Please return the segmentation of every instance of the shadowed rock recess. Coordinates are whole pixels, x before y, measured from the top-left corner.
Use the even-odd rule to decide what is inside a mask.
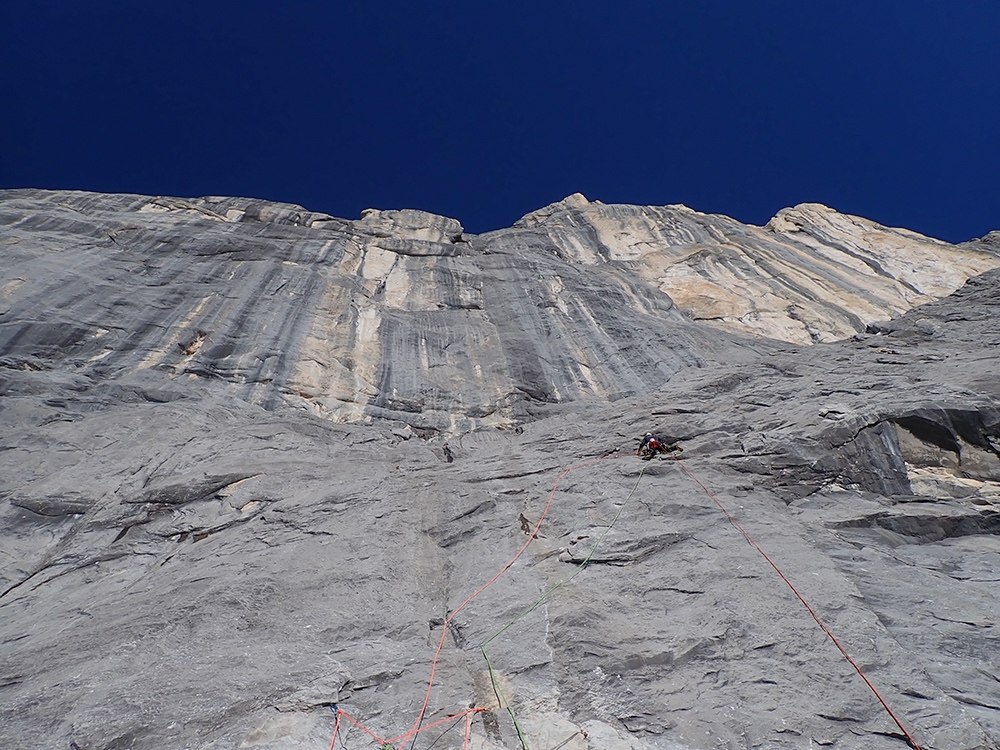
[[[577,194],[526,216],[509,229],[470,236],[457,221],[415,210],[367,211],[355,222],[266,201],[9,190],[0,198],[0,747],[93,750],[293,750],[331,747],[338,708],[386,740],[429,727],[394,744],[416,750],[679,750],[771,748],[905,749],[903,732],[797,599],[704,490],[712,493],[810,602],[922,749],[997,749],[1000,742],[1000,233],[955,246],[808,203],[782,211],[763,228],[677,206],[604,205]],[[630,454],[647,429],[681,441],[681,459],[641,462]],[[379,748],[376,740],[343,717],[336,747]],[[489,588],[462,605],[527,543],[526,551]]]

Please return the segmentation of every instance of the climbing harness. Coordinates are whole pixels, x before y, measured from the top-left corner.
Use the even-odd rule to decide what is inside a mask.
[[[683,448],[675,442],[666,443],[660,438],[649,433],[647,433],[635,454],[643,460],[651,460],[658,454],[662,454],[662,458],[667,458],[671,453],[682,452]]]

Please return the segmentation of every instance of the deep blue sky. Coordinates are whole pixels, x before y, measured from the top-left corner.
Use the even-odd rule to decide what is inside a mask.
[[[1,0],[0,5],[0,187],[45,187],[187,196],[240,195],[286,201],[352,219],[365,207],[414,207],[456,217],[473,233],[508,225],[522,214],[576,191],[605,202],[678,203],[760,224],[782,207],[809,200],[956,242],[1000,228],[1000,6],[995,0],[826,2],[822,0],[404,1],[324,2],[73,0]]]

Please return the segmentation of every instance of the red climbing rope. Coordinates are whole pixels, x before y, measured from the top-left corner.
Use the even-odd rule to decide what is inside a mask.
[[[482,707],[475,707],[425,726],[421,726],[431,696],[437,664],[446,639],[448,627],[455,617],[472,601],[503,575],[520,557],[535,538],[554,500],[555,494],[562,479],[572,471],[600,462],[615,455],[612,453],[573,465],[563,470],[554,483],[546,504],[537,522],[524,543],[510,560],[490,579],[465,599],[445,620],[442,627],[442,634],[432,660],[427,690],[419,713],[414,723],[408,732],[389,740],[384,740],[340,709],[337,709],[337,721],[331,746],[332,750],[339,731],[341,716],[363,731],[381,745],[393,745],[401,741],[405,744],[408,739],[426,730],[462,716],[466,716],[466,730],[463,750],[467,750],[471,729],[471,719],[473,715],[489,709]]]
[[[466,716],[467,722],[471,722],[471,716],[482,711],[489,710],[485,707],[473,707],[465,711],[431,723],[418,729],[388,740],[388,744],[394,744],[401,741],[405,741],[414,735],[451,721],[459,717]]]
[[[341,717],[345,718],[351,723],[360,729],[371,737],[381,745],[386,744],[384,740],[366,727],[357,721],[345,712],[338,708],[337,713],[338,720],[335,729],[333,741],[335,741],[337,736],[337,731],[339,728]],[[331,750],[332,750],[333,742],[331,744]]]
[[[465,720],[465,733],[463,745],[463,750],[468,747],[470,738],[471,730],[472,713],[467,713]]]
[[[427,690],[419,713],[412,727],[408,732],[388,740],[383,739],[339,708],[330,750],[333,749],[341,727],[341,719],[345,719],[368,735],[381,746],[403,743],[418,734],[459,718],[465,717],[465,735],[462,750],[468,750],[470,739],[472,717],[477,713],[488,710],[484,707],[474,707],[434,722],[426,726],[421,726],[430,700],[438,661],[446,639],[448,626],[465,607],[501,577],[520,557],[536,537],[540,528],[550,509],[561,480],[574,470],[598,463],[616,454],[609,454],[573,465],[561,472],[554,484],[542,513],[527,539],[514,555],[496,574],[464,600],[443,622],[441,637],[432,660]],[[852,666],[896,724],[913,750],[921,750],[920,746],[862,670],[815,611],[781,570],[713,493],[676,455],[674,459],[688,477],[697,484],[722,511],[733,525],[760,554],[782,579],[845,658]]]
[[[381,746],[389,745],[394,747],[400,740],[404,742],[411,737],[457,719],[465,717],[467,728],[471,723],[471,716],[488,709],[484,707],[473,707],[462,712],[446,717],[403,735],[386,740],[380,737],[341,709],[337,708],[337,720],[335,725],[333,738],[331,742],[330,750],[333,749],[339,733],[342,718],[346,719],[367,734]],[[468,739],[462,748],[467,748]]]
[[[330,750],[334,750],[334,746],[339,733],[341,721],[342,712],[338,709],[335,716],[337,716],[335,725],[333,735],[330,746]]]
[[[859,666],[837,639],[828,627],[786,576],[719,500],[688,468],[684,463],[674,456],[675,461],[687,475],[691,479],[707,494],[723,512],[729,520],[772,567],[779,576],[783,580],[846,659],[856,671],[903,733],[909,745],[915,750],[921,750],[921,748]]]
[[[443,624],[441,637],[432,661],[428,687],[425,696],[421,709],[409,734],[413,734],[415,729],[420,725],[431,695],[437,662],[445,641],[448,626],[461,610],[490,586],[517,561],[537,535],[538,531],[550,508],[561,480],[571,471],[600,462],[614,454],[610,454],[571,466],[561,473],[554,484],[546,504],[537,522],[525,542],[512,558],[488,581],[473,593],[456,609],[450,614]]]

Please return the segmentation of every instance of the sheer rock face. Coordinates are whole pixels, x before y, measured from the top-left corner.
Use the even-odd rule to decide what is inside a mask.
[[[604,260],[626,265],[671,297],[691,317],[730,332],[759,335],[802,344],[835,341],[864,329],[869,322],[885,319],[954,291],[969,277],[1000,265],[1000,256],[989,242],[955,247],[907,230],[887,228],[862,218],[842,214],[819,204],[804,204],[780,211],[765,227],[746,226],[725,216],[701,214],[683,206],[647,207],[589,203],[579,194],[522,218],[515,226],[545,228],[556,245],[580,262],[593,264]]]
[[[9,259],[3,270],[5,321],[0,337],[8,356],[44,356],[46,351],[73,358],[84,371],[115,378],[155,370],[176,384],[199,378],[229,382],[240,397],[270,408],[282,402],[305,406],[336,422],[396,415],[423,429],[454,431],[477,425],[511,425],[528,417],[532,408],[568,401],[604,401],[639,392],[719,353],[743,348],[691,324],[666,296],[630,273],[588,274],[578,263],[561,258],[544,236],[465,238],[458,222],[418,211],[367,211],[359,222],[345,222],[290,207],[234,199],[168,200],[139,197],[13,192],[3,204]]]
[[[923,747],[980,750],[1000,745],[997,582],[1000,572],[1000,269],[962,280],[996,260],[996,233],[957,248],[810,205],[784,211],[762,229],[676,207],[601,206],[576,195],[527,216],[510,229],[469,237],[456,221],[417,211],[368,211],[353,223],[286,205],[232,198],[176,199],[8,190],[0,211],[0,748],[290,750],[331,746],[336,705],[386,739],[405,734],[418,719],[438,644],[442,643],[423,727],[477,704],[469,748],[520,748],[510,715],[499,708],[480,643],[530,748],[578,750],[697,750],[712,748],[903,748],[899,729],[799,602],[705,492],[710,491],[801,591]],[[694,279],[757,305],[713,328],[699,318]],[[641,463],[629,453],[646,429],[681,441],[683,461]],[[416,735],[416,750],[457,750],[465,745],[461,718]],[[822,333],[811,347],[746,334],[807,329]],[[462,605],[527,542],[524,554],[492,586]],[[378,747],[347,720],[346,748]],[[496,635],[573,572],[542,604]],[[802,318],[782,317],[781,293]]]
[[[283,402],[303,406],[339,423],[393,416],[423,429],[454,432],[487,425],[512,426],[548,404],[604,402],[648,391],[686,367],[736,359],[772,345],[711,332],[691,318],[736,334],[752,333],[792,342],[829,341],[863,331],[866,325],[954,291],[967,277],[1000,264],[989,242],[957,247],[808,204],[783,211],[765,228],[745,226],[726,217],[700,214],[684,207],[604,206],[577,195],[522,218],[512,229],[467,236],[457,221],[415,210],[367,212],[352,223],[287,205],[226,198],[190,200],[8,190],[0,207],[6,247],[0,301],[5,311],[0,342],[8,356],[72,356],[77,369],[105,378],[160,371],[176,384],[195,378],[222,379],[242,398],[269,408]]]

